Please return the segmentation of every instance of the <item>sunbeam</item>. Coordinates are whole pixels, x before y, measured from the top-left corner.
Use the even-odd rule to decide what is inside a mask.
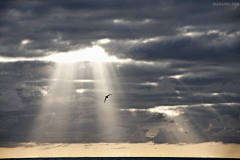
[[[71,101],[73,93],[73,83],[68,81],[74,80],[75,75],[75,64],[73,63],[62,63],[60,64],[56,64],[55,71],[53,74],[52,79],[58,79],[58,81],[51,81],[50,85],[49,86],[51,93],[49,96],[45,96],[42,102],[41,108],[35,124],[33,128],[33,134],[31,138],[31,140],[36,141],[43,141],[44,137],[51,137],[54,141],[58,142],[53,138],[56,137],[55,133],[58,133],[58,139],[61,139],[61,142],[65,142],[66,138],[64,134],[67,129],[69,120],[70,122]]]
[[[79,52],[75,51],[68,53],[49,56],[48,59],[56,62],[55,69],[51,77],[49,86],[51,93],[50,95],[44,97],[38,116],[32,130],[32,134],[30,137],[31,141],[43,142],[50,138],[52,142],[66,142],[67,140],[78,139],[78,135],[74,134],[72,138],[68,134],[71,123],[76,123],[76,125],[81,125],[77,123],[82,114],[87,113],[91,108],[97,114],[95,118],[99,126],[98,131],[101,135],[101,142],[111,142],[118,141],[122,138],[120,133],[117,120],[118,106],[117,102],[119,97],[121,97],[121,88],[117,80],[116,72],[112,66],[113,61],[117,59],[113,57],[108,57],[102,48],[95,46],[94,47],[80,50]],[[109,94],[113,95],[107,99],[106,103],[104,103],[104,97]],[[86,107],[87,111],[81,111]],[[77,119],[73,118],[79,114]],[[89,95],[92,99],[87,98]],[[87,136],[85,141],[88,141]],[[95,103],[88,103],[93,102]]]
[[[118,124],[117,119],[117,106],[116,101],[118,97],[117,89],[120,89],[116,87],[117,82],[115,81],[116,82],[112,81],[116,79],[115,74],[111,74],[110,69],[106,67],[112,67],[108,64],[99,62],[95,62],[93,67],[94,77],[95,80],[98,80],[98,83],[95,83],[96,100],[96,104],[99,108],[98,109],[99,118],[98,122],[100,126],[101,131],[99,131],[103,134],[102,137],[104,142],[118,141],[120,137],[119,133],[117,129]],[[104,104],[104,97],[110,94],[113,94],[106,101]]]

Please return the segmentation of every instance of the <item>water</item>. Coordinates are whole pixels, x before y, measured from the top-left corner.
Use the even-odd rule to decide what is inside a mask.
[[[58,158],[10,158],[7,160],[13,159],[30,160],[120,160],[124,159],[131,160],[229,160],[240,160],[237,158],[192,158],[172,157],[60,157]]]

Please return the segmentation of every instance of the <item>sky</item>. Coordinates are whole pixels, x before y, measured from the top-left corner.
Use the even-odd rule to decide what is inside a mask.
[[[189,156],[193,157],[206,156],[231,157],[240,158],[240,44],[240,1],[213,1],[151,0],[103,0],[37,1],[33,0],[29,1],[1,0],[0,5],[0,157],[12,157],[14,152],[16,157],[24,157],[24,154],[34,156],[56,156],[72,147],[80,148],[81,154],[67,152],[61,156],[90,156],[94,152],[94,156]],[[108,97],[104,103],[105,95],[112,94]]]

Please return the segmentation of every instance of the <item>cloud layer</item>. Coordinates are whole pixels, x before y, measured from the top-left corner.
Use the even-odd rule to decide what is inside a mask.
[[[240,67],[239,40],[240,36],[239,23],[239,6],[214,6],[212,1],[157,1],[153,0],[147,1],[136,0],[128,1],[123,0],[113,1],[104,0],[100,1],[90,0],[74,1],[1,1],[0,16],[0,78],[0,146],[7,146],[13,142],[35,142],[60,143],[125,142],[136,143],[153,141],[155,143],[197,143],[213,141],[227,143],[240,143],[239,131],[240,113]],[[108,55],[117,57],[119,61],[111,62],[90,62],[86,61],[73,63],[60,64],[42,60],[47,56],[79,50],[87,47],[91,48],[97,46],[103,48]],[[113,95],[107,101],[105,106],[99,96],[107,88]],[[42,59],[37,60],[29,60],[37,57]],[[8,62],[3,62],[3,58],[8,59]]]

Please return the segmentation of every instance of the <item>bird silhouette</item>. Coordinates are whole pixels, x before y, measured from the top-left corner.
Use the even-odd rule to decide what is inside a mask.
[[[113,94],[108,94],[110,95],[105,96],[104,102],[105,104],[106,99],[111,95]]]
[[[188,134],[188,132],[184,132],[187,134]]]

